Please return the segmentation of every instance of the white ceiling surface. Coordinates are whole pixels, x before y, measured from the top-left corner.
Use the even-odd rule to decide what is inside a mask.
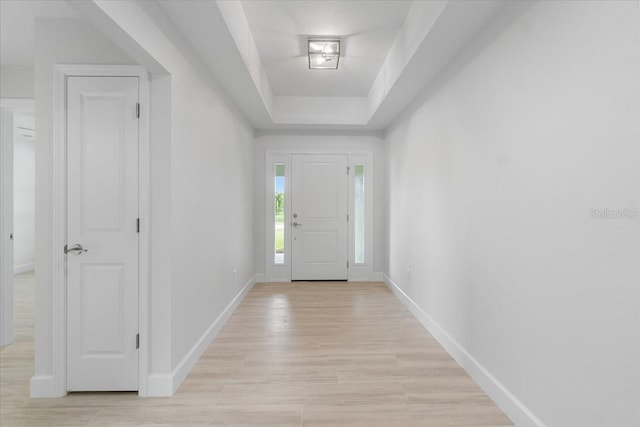
[[[279,96],[366,97],[395,37],[403,23],[409,10],[411,1],[282,1],[242,0],[242,6],[274,95]],[[341,51],[338,70],[322,71],[308,69],[307,42],[308,37],[340,38],[341,42]]]
[[[64,0],[0,0],[0,64],[6,65],[33,66],[35,50],[34,18],[76,18],[80,16]]]
[[[216,1],[160,0],[160,4],[172,24],[203,61],[255,128],[261,130],[384,130],[405,110],[426,86],[474,37],[508,1],[502,0],[363,1]],[[306,57],[306,41],[309,36],[341,36],[343,56],[338,70],[309,70]],[[235,47],[219,46],[228,43],[230,38]]]
[[[169,34],[179,33],[178,46],[188,47],[228,95],[257,130],[383,130],[410,105],[415,98],[474,37],[508,1],[504,0],[361,1],[245,1],[160,0],[156,2],[137,0],[158,26],[166,28]],[[38,17],[56,18],[79,17],[92,18],[90,9],[100,10],[105,3],[84,0],[71,6],[62,0],[0,0],[2,65],[34,65],[34,19]],[[308,70],[306,56],[306,41],[308,36],[338,36],[343,40],[340,70]],[[127,41],[131,48],[139,48],[134,38]],[[112,21],[113,30],[118,35],[119,22]],[[93,5],[84,9],[79,5]],[[96,25],[102,21],[94,19]]]

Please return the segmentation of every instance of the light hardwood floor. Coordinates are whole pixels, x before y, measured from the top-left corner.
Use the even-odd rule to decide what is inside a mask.
[[[1,384],[0,426],[203,426],[207,425],[330,426],[497,426],[512,425],[510,421],[412,316],[382,283],[316,283],[257,284],[222,330],[173,398],[139,398],[133,393],[77,393],[58,399],[28,399],[28,383],[33,371],[33,290],[32,277],[24,276],[17,282],[16,343],[1,349]]]

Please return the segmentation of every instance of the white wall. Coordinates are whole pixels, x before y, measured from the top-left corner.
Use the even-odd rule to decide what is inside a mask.
[[[84,21],[79,19],[35,19],[35,87],[37,135],[38,141],[36,147],[36,205],[36,269],[35,344],[35,372],[31,390],[32,394],[46,393],[52,381],[53,364],[52,295],[52,199],[52,132],[53,78],[54,64],[60,63],[67,64],[136,64],[133,60]]]
[[[150,249],[151,253],[150,268],[150,310],[149,317],[150,333],[149,342],[150,364],[149,368],[150,378],[168,376],[172,370],[171,351],[171,278],[172,259],[171,238],[171,220],[172,216],[171,199],[171,75],[154,75],[150,82],[150,162],[151,234]],[[149,389],[153,389],[153,384],[149,384]]]
[[[252,159],[253,131],[234,115],[213,89],[183,60],[170,68],[172,75],[172,206],[172,357],[174,369],[188,356],[193,347],[253,275],[252,214],[253,210],[252,189],[253,180]]]
[[[35,261],[35,139],[23,135],[33,135],[33,132],[24,132],[20,128],[34,129],[34,119],[33,114],[17,113],[14,116],[14,175],[13,180],[14,190],[13,194],[14,198],[14,272],[19,273],[33,270]]]
[[[265,174],[266,154],[267,150],[293,151],[297,150],[306,151],[333,151],[338,152],[361,151],[373,151],[374,162],[373,191],[373,231],[374,257],[373,274],[384,271],[384,234],[385,172],[384,151],[383,142],[380,137],[373,135],[324,132],[296,133],[269,133],[258,136],[255,141],[253,162],[254,176],[253,188],[254,196],[254,220],[253,247],[255,262],[255,272],[265,274],[265,245],[266,203],[265,198],[266,178]]]
[[[7,99],[30,99],[34,98],[34,67],[28,66],[2,65],[0,68],[0,98]]]
[[[501,33],[488,36],[454,64],[422,95],[420,103],[387,133],[389,191],[387,272],[390,278],[459,345],[541,421],[550,426],[640,426],[640,136],[640,11],[638,2],[536,2]],[[634,218],[594,219],[592,209],[635,209]],[[532,421],[512,404],[503,405],[522,426]]]

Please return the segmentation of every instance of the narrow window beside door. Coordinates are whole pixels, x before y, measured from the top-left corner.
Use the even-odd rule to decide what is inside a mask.
[[[354,181],[355,185],[354,198],[354,227],[355,231],[354,248],[355,252],[354,257],[354,262],[357,264],[361,264],[365,263],[365,184],[364,165],[359,164],[354,166]]]
[[[276,171],[274,185],[274,234],[274,264],[284,264],[285,234],[284,226],[285,208],[285,164],[275,164]]]

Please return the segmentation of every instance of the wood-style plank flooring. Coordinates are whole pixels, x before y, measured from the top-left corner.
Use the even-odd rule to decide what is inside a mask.
[[[16,287],[16,342],[0,351],[0,426],[11,426],[250,426],[254,425],[277,426],[512,426],[510,421],[412,316],[382,283],[315,283],[257,284],[222,330],[175,395],[170,398],[139,398],[133,393],[76,393],[57,399],[28,399],[28,383],[33,370],[33,276],[20,275]]]

